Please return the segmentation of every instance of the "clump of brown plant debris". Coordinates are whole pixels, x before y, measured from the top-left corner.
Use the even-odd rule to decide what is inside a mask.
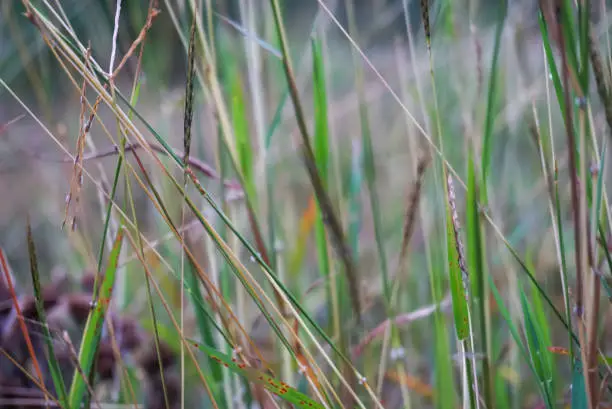
[[[181,384],[177,372],[177,363],[174,351],[162,341],[156,342],[153,336],[144,331],[133,317],[110,314],[106,319],[94,366],[94,383],[88,382],[88,390],[94,394],[91,407],[97,407],[100,391],[121,384],[116,380],[124,378],[126,365],[136,368],[146,409],[176,408],[179,402]],[[16,294],[17,306],[4,274],[0,278],[0,407],[8,409],[50,407],[45,404],[45,392],[41,387],[27,340],[29,338],[44,380],[44,386],[51,405],[57,396],[52,380],[44,329],[38,315],[34,296],[23,291]],[[85,274],[79,282],[63,277],[42,288],[42,295],[47,324],[53,339],[53,347],[65,384],[68,389],[73,376],[84,376],[78,365],[77,350],[91,307],[94,274]],[[19,316],[20,310],[23,321]]]

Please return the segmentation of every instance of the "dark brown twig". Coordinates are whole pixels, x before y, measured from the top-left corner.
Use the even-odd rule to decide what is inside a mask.
[[[409,197],[405,213],[403,233],[398,264],[399,269],[402,265],[406,257],[410,242],[413,234],[416,217],[419,205],[425,172],[429,163],[429,156],[424,156],[419,159],[417,166],[416,177],[414,181],[413,188]]]
[[[361,302],[360,297],[358,272],[354,261],[352,252],[345,238],[341,222],[334,211],[331,200],[318,171],[302,105],[291,61],[279,4],[277,0],[270,1],[273,12],[276,29],[281,45],[283,67],[301,138],[301,145],[302,157],[315,193],[324,224],[330,233],[330,239],[338,256],[342,260],[347,278],[352,306],[358,326],[362,326]]]

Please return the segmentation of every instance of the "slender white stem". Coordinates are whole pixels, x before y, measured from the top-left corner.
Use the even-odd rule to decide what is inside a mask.
[[[114,25],[112,43],[112,47],[109,66],[108,75],[112,75],[116,53],[117,45],[117,39],[119,28],[119,21],[121,9],[122,0],[117,0],[116,7]]]

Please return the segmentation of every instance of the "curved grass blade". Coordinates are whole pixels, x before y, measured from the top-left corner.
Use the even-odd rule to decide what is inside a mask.
[[[498,308],[504,320],[508,326],[510,333],[516,344],[521,355],[529,367],[532,373],[537,377],[537,372],[524,344],[513,321],[510,313],[504,304],[501,296],[491,276],[486,277]],[[545,395],[544,391],[540,382],[538,382],[538,387],[542,395]]]
[[[124,235],[124,231],[120,229],[117,234],[116,238],[109,256],[108,264],[98,293],[95,299],[95,306],[90,312],[86,324],[79,350],[79,364],[85,374],[89,375],[94,359],[94,354],[100,339],[102,327],[107,309],[111,300],[116,273]],[[86,388],[85,381],[77,372],[73,377],[68,399],[69,404],[69,408],[74,409],[80,408]]]
[[[204,344],[189,340],[196,348],[205,353],[220,364],[226,367],[235,373],[243,376],[252,382],[258,383],[262,385],[268,390],[282,399],[300,408],[308,409],[312,408],[317,409],[324,409],[324,406],[310,398],[296,389],[281,381],[276,379],[262,371],[246,366],[246,364],[238,362],[237,359],[216,350]]]
[[[525,274],[539,294],[552,311],[554,315],[563,326],[568,333],[570,340],[575,342],[580,349],[580,341],[566,320],[561,314],[549,296],[536,279],[524,261],[513,247],[505,240],[503,240],[504,245],[510,253],[512,257],[519,265],[521,271]],[[612,391],[612,387],[608,386],[608,390]],[[492,278],[488,277],[490,283]],[[600,372],[600,379],[603,376]],[[603,228],[599,230],[603,233]]]

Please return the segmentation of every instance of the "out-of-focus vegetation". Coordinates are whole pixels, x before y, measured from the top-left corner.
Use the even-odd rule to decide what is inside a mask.
[[[285,407],[374,408],[611,408],[609,336],[612,264],[607,190],[612,112],[610,96],[609,6],[605,1],[350,0],[118,1],[9,0],[0,5],[0,315],[0,407],[42,407],[46,399],[65,408],[142,404],[146,407],[259,408]]]

